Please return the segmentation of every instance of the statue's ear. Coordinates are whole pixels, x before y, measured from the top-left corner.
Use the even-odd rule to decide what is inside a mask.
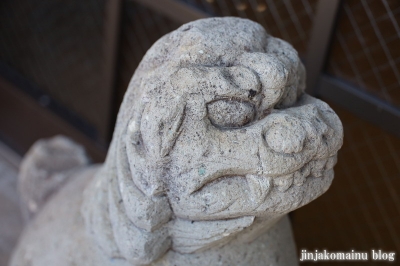
[[[132,119],[127,126],[126,143],[126,149],[133,180],[136,186],[144,193],[149,196],[160,194],[164,191],[163,186],[163,181],[165,165],[168,163],[168,156],[173,148],[178,137],[182,130],[182,124],[184,120],[186,107],[185,103],[178,98],[174,98],[167,102],[157,102],[156,99],[145,106],[140,118]]]
[[[177,108],[170,112],[168,116],[164,117],[160,122],[159,127],[160,128],[161,144],[160,156],[163,157],[167,156],[173,148],[177,138],[182,130],[181,126],[183,122],[185,115],[185,111],[186,105],[182,104],[177,106]]]
[[[171,242],[166,225],[172,214],[167,197],[162,194],[157,195],[153,192],[154,187],[160,187],[160,175],[147,167],[149,163],[143,149],[134,146],[141,146],[140,142],[133,145],[132,141],[136,136],[132,139],[130,136],[129,128],[126,133],[122,135],[116,150],[116,170],[117,178],[110,180],[108,192],[109,192],[109,202],[110,220],[116,245],[120,253],[128,260],[135,265],[149,264],[160,257],[169,249]],[[133,124],[130,129],[134,129]]]
[[[116,180],[111,180],[109,192],[109,203],[110,221],[112,225],[112,229],[116,245],[121,255],[134,265],[146,265],[151,263],[161,257],[171,246],[171,238],[169,237],[168,230],[165,226],[155,229],[151,231],[142,229],[135,223],[139,220],[148,220],[157,219],[157,213],[152,213],[150,217],[146,217],[136,216],[135,222],[128,218],[127,205],[133,202],[125,202],[124,198],[117,189],[114,189]],[[144,202],[136,202],[134,206],[148,205],[152,199],[148,199]],[[131,195],[131,199],[137,200],[143,198],[140,193]],[[147,207],[141,207],[142,213],[140,215],[147,216],[143,209]],[[133,191],[121,191],[123,195]],[[149,204],[153,206],[158,204]],[[139,197],[135,199],[136,196],[140,196]]]
[[[167,95],[163,95],[163,99],[169,99],[168,102],[154,100],[154,102],[148,104],[144,110],[141,121],[140,130],[146,153],[146,157],[151,157],[152,162],[154,163],[160,160],[164,160],[163,158],[167,156],[173,148],[177,138],[182,131],[181,127],[185,117],[186,104],[182,98],[178,96],[174,97],[168,97]]]

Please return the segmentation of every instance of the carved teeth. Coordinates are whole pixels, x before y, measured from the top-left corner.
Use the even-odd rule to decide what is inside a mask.
[[[325,175],[325,171],[333,168],[337,162],[337,156],[335,155],[325,159],[317,160],[309,162],[300,169],[294,173],[294,179],[293,184],[297,186],[299,186],[303,185],[306,180],[307,177],[311,175],[315,177],[321,177]]]
[[[299,186],[303,185],[306,180],[306,179],[310,174],[310,164],[306,164],[300,169],[294,173],[294,185]]]
[[[255,175],[249,175],[251,174],[247,175],[246,176],[246,177],[250,190],[252,200],[258,205],[259,204],[264,201],[269,192],[270,188],[270,178],[268,177],[259,176]]]
[[[273,178],[273,183],[277,188],[280,192],[284,192],[289,189],[292,184],[293,184],[293,174],[287,174],[289,175],[281,176]]]
[[[335,155],[330,157],[329,157],[325,166],[326,171],[327,170],[331,169],[336,165],[337,161],[337,156]]]
[[[325,166],[327,162],[327,159],[322,159],[320,160],[316,160],[310,163],[311,165],[311,172],[314,177],[322,177],[324,174]]]

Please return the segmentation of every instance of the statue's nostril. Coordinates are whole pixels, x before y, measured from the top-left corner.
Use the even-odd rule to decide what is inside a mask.
[[[300,121],[294,120],[296,121],[290,121],[290,120],[285,123],[281,123],[273,125],[265,134],[265,139],[268,146],[277,152],[289,154],[296,153],[300,152],[303,148],[306,137],[306,133],[303,127],[301,126]]]

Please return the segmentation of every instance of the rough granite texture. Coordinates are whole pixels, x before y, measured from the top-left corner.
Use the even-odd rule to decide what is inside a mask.
[[[308,203],[326,191],[332,182],[337,153],[342,144],[343,132],[340,120],[327,104],[304,93],[305,71],[296,51],[288,43],[268,35],[260,25],[245,19],[228,17],[204,19],[186,24],[157,41],[147,53],[133,76],[119,113],[111,146],[105,164],[98,166],[72,167],[63,178],[68,181],[61,190],[51,196],[26,229],[13,256],[11,266],[34,265],[245,265],[297,265],[297,257],[287,213]],[[38,160],[33,151],[25,160]],[[30,182],[27,175],[22,182]],[[48,164],[54,156],[48,156]]]

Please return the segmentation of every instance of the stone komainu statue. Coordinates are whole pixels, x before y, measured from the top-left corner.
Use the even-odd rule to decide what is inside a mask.
[[[332,182],[337,153],[342,144],[343,132],[340,120],[327,104],[304,93],[305,83],[305,71],[296,51],[288,43],[268,35],[259,24],[241,18],[209,18],[188,23],[157,41],[144,57],[132,79],[119,112],[111,146],[105,164],[89,166],[78,147],[70,148],[69,153],[64,153],[67,140],[59,138],[37,144],[27,156],[22,167],[20,185],[28,215],[35,216],[26,229],[13,256],[11,266],[34,265],[286,265],[297,265],[297,258],[287,213],[308,203],[326,191]],[[68,167],[54,167],[52,160],[65,156]],[[50,178],[53,183],[49,186],[43,185]]]

